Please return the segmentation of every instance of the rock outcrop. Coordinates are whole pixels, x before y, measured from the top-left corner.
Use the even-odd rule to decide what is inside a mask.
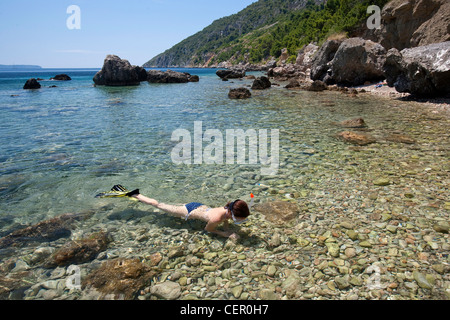
[[[23,88],[24,89],[37,89],[41,88],[41,86],[39,82],[34,78],[30,78],[32,79],[27,80]]]
[[[198,76],[187,73],[176,72],[171,70],[168,70],[164,72],[159,70],[149,70],[147,73],[147,81],[151,83],[179,83],[196,82],[200,81]]]
[[[325,82],[329,81],[330,77],[329,71],[331,68],[331,63],[343,40],[328,40],[321,46],[313,58],[311,69],[311,74],[310,76],[313,81],[320,80]]]
[[[300,50],[297,56],[296,63],[295,63],[302,72],[306,72],[306,73],[310,72],[311,67],[312,67],[314,55],[315,55],[319,48],[317,45],[311,43],[306,46]]]
[[[334,83],[350,86],[355,86],[363,84],[367,81],[372,82],[380,81],[384,79],[383,70],[383,65],[385,61],[386,50],[379,44],[369,40],[365,40],[361,38],[351,38],[342,42],[337,51],[331,63],[331,81]]]
[[[450,1],[446,0],[391,0],[383,9],[381,13],[381,29],[374,31],[371,37],[382,45],[387,49],[395,48],[401,50],[408,48],[427,45],[441,42],[450,41]]]
[[[409,93],[421,96],[427,96],[444,95],[450,93],[450,41],[413,48],[405,49],[400,52],[396,49],[390,49],[387,54],[386,60],[383,68],[386,76],[387,82],[390,87],[395,87],[397,91]]]
[[[311,71],[311,80],[320,80],[327,84],[337,84],[349,86],[355,86],[363,84],[367,81],[372,82],[378,81],[384,79],[383,70],[383,65],[385,61],[386,50],[379,44],[369,40],[365,40],[361,38],[351,38],[343,41],[337,40],[331,40],[324,43],[315,57]]]
[[[115,55],[109,55],[104,59],[104,64],[101,71],[100,71],[94,76],[93,80],[96,85],[113,86],[134,86],[139,85],[141,81],[145,81],[144,76],[145,69],[141,67],[137,66],[132,66],[128,60],[122,59]]]

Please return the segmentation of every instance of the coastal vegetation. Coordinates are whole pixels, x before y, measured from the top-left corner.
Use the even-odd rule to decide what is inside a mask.
[[[376,5],[381,8],[390,0],[287,0],[262,0],[253,4],[236,14],[217,20],[203,30],[179,43],[170,49],[147,62],[143,67],[194,66],[204,67],[216,65],[226,61],[235,64],[240,62],[259,63],[282,56],[282,49],[287,48],[289,62],[295,61],[298,50],[312,42],[320,44],[330,37],[344,37],[361,27],[369,16],[366,9],[371,5]]]

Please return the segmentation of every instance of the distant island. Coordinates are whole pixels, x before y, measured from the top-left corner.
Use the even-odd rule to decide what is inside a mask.
[[[0,63],[0,71],[4,71],[19,70],[37,70],[42,69],[42,67],[37,65],[1,65]]]

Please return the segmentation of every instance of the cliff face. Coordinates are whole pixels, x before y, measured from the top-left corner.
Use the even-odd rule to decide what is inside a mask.
[[[367,36],[382,44],[387,49],[395,48],[399,50],[436,43],[450,41],[450,0],[392,0],[382,9],[382,17],[381,30],[378,30]]]
[[[326,0],[261,0],[250,5],[238,13],[224,18],[218,19],[201,31],[186,39],[164,52],[153,58],[143,65],[145,67],[170,67],[177,66],[184,67],[195,66],[200,67],[207,66],[211,61],[211,59],[217,57],[220,53],[222,48],[236,40],[264,27],[276,24],[279,18],[287,16],[292,13],[300,10],[304,8],[308,5],[320,4],[326,2]],[[222,59],[223,62],[229,59]]]
[[[388,50],[392,48],[402,49],[442,42],[450,40],[450,0],[276,0],[259,0],[237,14],[217,20],[203,30],[179,43],[172,48],[148,61],[143,67],[226,67],[236,64],[263,64],[274,61],[274,58],[288,62],[295,62],[299,49],[310,43],[321,43],[331,36],[344,35],[351,37],[359,37],[379,43]],[[369,30],[366,25],[366,20],[369,16],[366,11],[368,6],[374,4],[383,8],[382,13],[381,29]]]

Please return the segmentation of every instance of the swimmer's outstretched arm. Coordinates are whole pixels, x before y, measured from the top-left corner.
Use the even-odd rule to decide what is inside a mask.
[[[224,237],[228,238],[232,236],[235,238],[239,238],[239,236],[233,232],[232,231],[228,231],[228,221],[225,221],[224,224],[225,231],[216,230],[216,229],[219,225],[221,222],[214,223],[209,221],[205,228],[206,231],[212,233],[214,233],[223,237]]]

